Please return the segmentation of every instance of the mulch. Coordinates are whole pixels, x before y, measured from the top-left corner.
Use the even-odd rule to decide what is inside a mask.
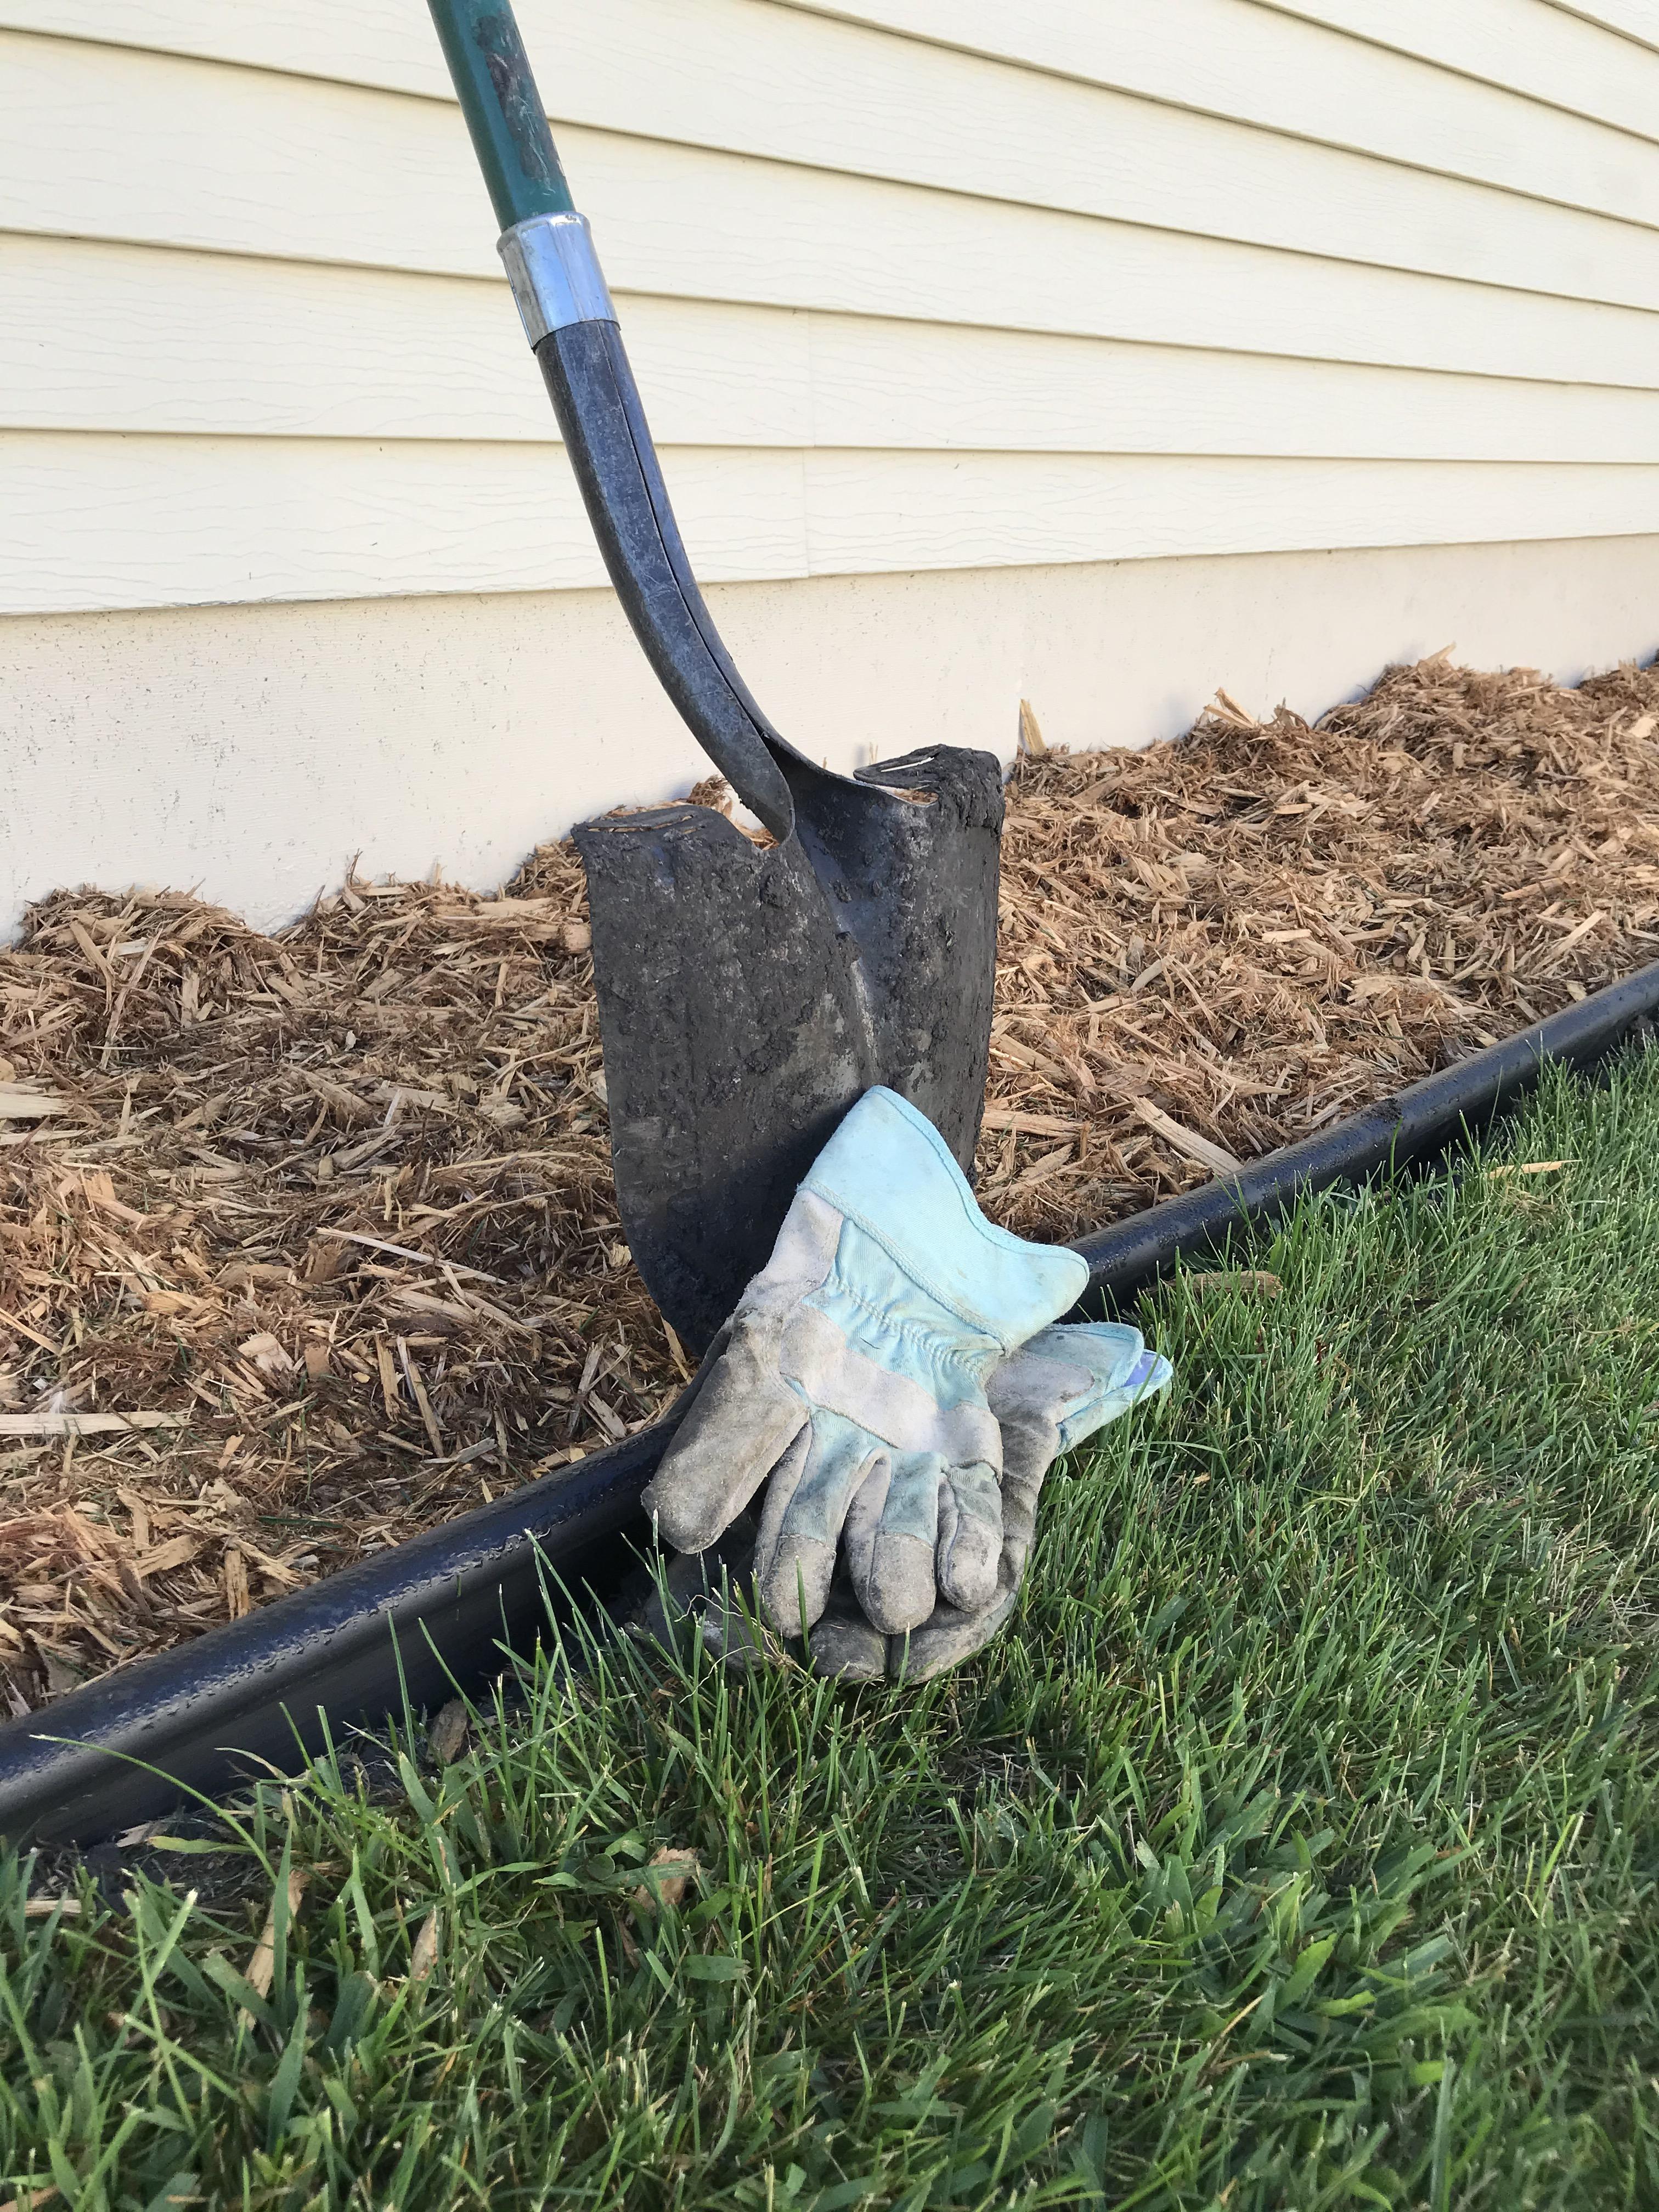
[[[114,1665],[179,1641],[623,1436],[654,1417],[688,1365],[633,1270],[617,1218],[580,870],[565,844],[542,848],[494,898],[442,884],[349,884],[276,937],[180,893],[58,891],[33,908],[0,983],[0,1698],[21,1714]],[[992,1064],[978,1183],[988,1212],[1018,1231],[1051,1238],[1120,1217],[1325,1124],[1659,957],[1659,668],[1626,667],[1568,690],[1531,672],[1469,672],[1441,657],[1398,670],[1311,727],[1286,709],[1258,724],[1224,696],[1179,744],[1074,756],[1044,750],[1034,720],[1008,794]]]

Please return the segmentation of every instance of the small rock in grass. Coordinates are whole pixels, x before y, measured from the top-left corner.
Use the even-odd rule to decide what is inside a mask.
[[[450,1700],[436,1714],[428,1726],[427,1740],[428,1756],[432,1765],[446,1766],[453,1763],[466,1747],[469,1732],[469,1717],[465,1703],[458,1698]]]

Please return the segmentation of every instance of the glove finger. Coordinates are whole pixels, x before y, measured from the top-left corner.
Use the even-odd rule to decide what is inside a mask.
[[[682,1553],[707,1550],[740,1512],[805,1427],[810,1416],[801,1398],[778,1373],[775,1325],[763,1316],[741,1316],[732,1326],[729,1343],[708,1375],[642,1498],[665,1541]]]
[[[766,1612],[782,1634],[799,1635],[811,1628],[824,1612],[848,1508],[875,1458],[867,1433],[841,1417],[819,1412],[793,1442],[775,1470],[767,1492],[756,1550],[757,1582]]]
[[[888,1640],[872,1626],[851,1595],[839,1588],[833,1589],[824,1612],[810,1634],[810,1661],[814,1673],[849,1680],[882,1680],[886,1674]]]
[[[848,1572],[858,1601],[872,1625],[885,1634],[902,1634],[927,1620],[936,1602],[935,1558],[945,1463],[938,1454],[882,1455],[871,1468],[849,1511],[846,1556]]]
[[[939,1594],[947,1603],[970,1613],[988,1605],[995,1595],[1004,1539],[1002,1491],[994,1471],[983,1462],[946,1468],[940,1486],[935,1570]]]
[[[889,1676],[896,1682],[916,1684],[951,1668],[986,1647],[1001,1631],[1013,1613],[1019,1595],[1019,1583],[1004,1578],[989,1603],[975,1610],[964,1610],[945,1604],[939,1605],[927,1621],[907,1637],[889,1639]]]
[[[842,1559],[852,1589],[861,1607],[869,1589],[872,1568],[873,1549],[890,1487],[892,1468],[890,1452],[873,1452],[865,1467],[860,1484],[849,1500],[842,1534]]]
[[[1034,1540],[1038,1504],[1043,1483],[1050,1462],[1046,1457],[1030,1471],[1016,1454],[1006,1461],[1002,1495],[1002,1546],[999,1573],[1018,1585],[1023,1579]]]

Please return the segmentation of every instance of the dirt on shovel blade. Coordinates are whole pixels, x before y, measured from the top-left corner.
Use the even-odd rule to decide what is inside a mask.
[[[19,948],[0,956],[0,1693],[18,1712],[415,1533],[648,1422],[680,1383],[686,1364],[633,1270],[616,1219],[580,873],[568,846],[551,846],[495,899],[442,885],[353,883],[276,938],[181,894],[58,892],[32,909]],[[1659,669],[1625,668],[1566,690],[1529,672],[1474,674],[1437,659],[1388,673],[1368,696],[1309,726],[1285,709],[1261,726],[1223,699],[1186,740],[1138,751],[1026,755],[1009,787],[995,1023],[979,1189],[994,1218],[1041,1238],[1103,1224],[1323,1125],[1659,956]]]

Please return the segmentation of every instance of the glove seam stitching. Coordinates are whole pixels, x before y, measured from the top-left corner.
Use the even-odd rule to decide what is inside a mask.
[[[915,1325],[895,1319],[888,1311],[872,1304],[836,1273],[823,1287],[834,1285],[840,1296],[881,1328],[912,1346],[929,1361],[961,1370],[983,1396],[985,1376],[973,1363],[975,1355],[947,1344],[941,1347],[937,1339]],[[964,1318],[941,1299],[956,1319]],[[930,1285],[924,1283],[920,1285],[933,1295]],[[861,1352],[860,1356],[869,1358],[869,1352]]]

